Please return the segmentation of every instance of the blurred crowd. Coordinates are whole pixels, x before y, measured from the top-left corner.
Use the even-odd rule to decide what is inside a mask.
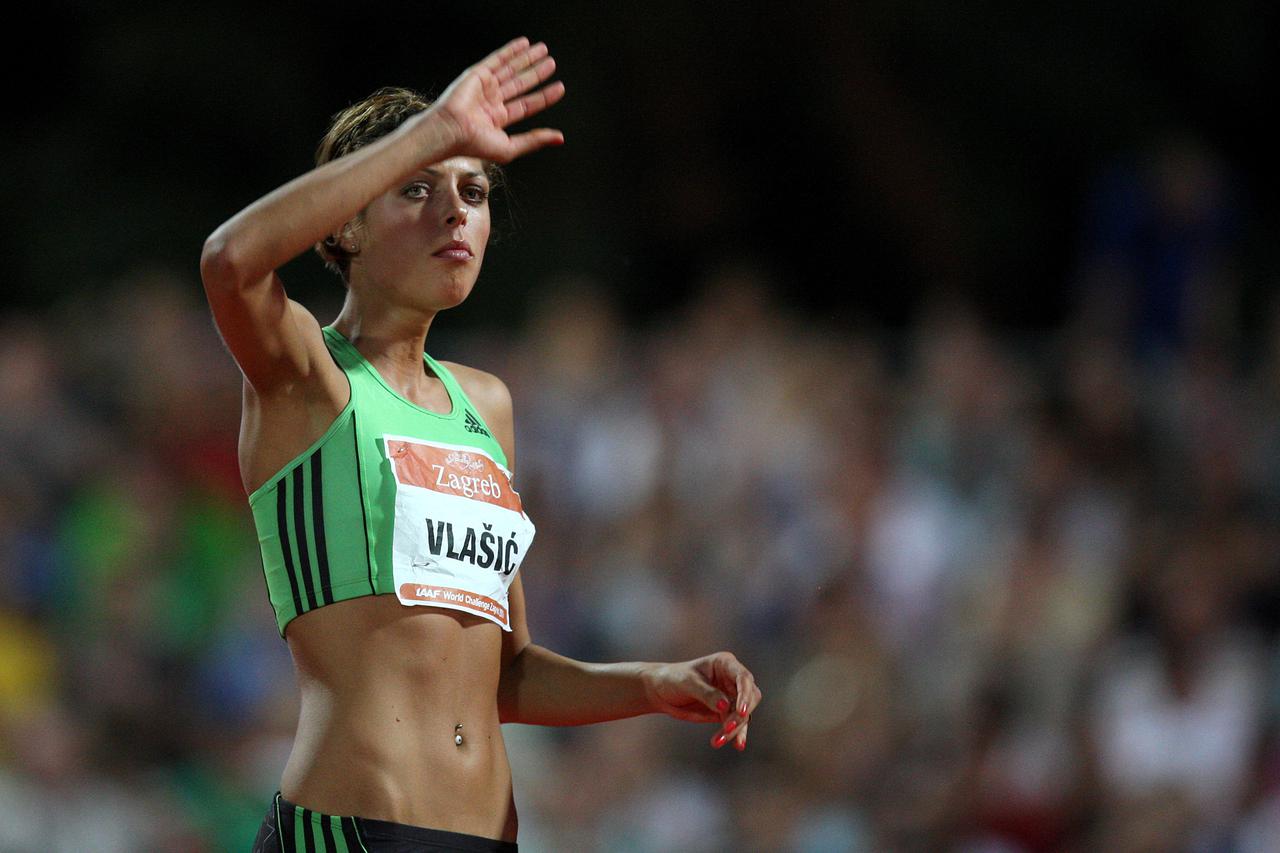
[[[520,327],[453,331],[442,317],[427,340],[431,354],[488,369],[505,378],[516,400],[518,487],[539,533],[523,568],[533,641],[582,660],[681,659],[729,648],[753,669],[764,692],[744,753],[708,747],[713,730],[655,716],[580,728],[507,727],[524,850],[699,851],[1267,851],[1280,846],[1280,310],[1250,325],[1223,306],[1229,228],[1217,214],[1210,180],[1176,164],[1168,176],[1113,174],[1098,187],[1098,205],[1130,213],[1123,223],[1101,216],[1081,253],[1079,305],[1063,328],[1038,334],[991,329],[960,300],[938,296],[901,330],[800,317],[758,269],[733,261],[709,273],[687,305],[636,326],[609,301],[607,283],[572,278],[547,287]],[[287,647],[276,632],[236,463],[240,377],[218,341],[195,281],[157,270],[54,310],[0,321],[0,851],[247,851],[281,775],[296,721],[297,693]],[[1133,199],[1145,186],[1152,215]]]

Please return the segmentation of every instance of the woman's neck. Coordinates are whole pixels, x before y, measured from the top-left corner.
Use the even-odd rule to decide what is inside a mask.
[[[349,293],[341,311],[332,326],[351,342],[366,360],[373,364],[389,383],[401,390],[414,389],[425,375],[423,357],[426,337],[436,313],[382,304],[368,304]]]

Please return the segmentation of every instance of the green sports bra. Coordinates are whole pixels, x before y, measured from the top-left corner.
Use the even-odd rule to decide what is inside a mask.
[[[405,573],[420,562],[464,576],[468,571],[486,585],[482,596],[463,583],[414,587],[421,594],[438,600],[408,600],[401,594],[402,603],[471,609],[510,629],[492,614],[505,611],[505,589],[532,537],[532,528],[512,488],[504,452],[452,374],[424,352],[424,362],[444,384],[452,404],[449,414],[439,414],[418,406],[396,392],[342,334],[329,326],[322,329],[329,352],[350,381],[351,399],[324,434],[248,497],[259,541],[266,586],[281,638],[292,618],[326,605],[361,596],[397,592],[396,577],[405,580]],[[413,458],[403,457],[397,467],[387,453],[389,443],[397,453],[422,450],[437,455],[439,476],[428,466],[420,488],[404,476]],[[436,502],[427,504],[436,519],[406,519],[406,495],[420,492]],[[480,506],[474,501],[491,499],[470,486],[481,481],[446,469],[444,459],[465,475],[470,468],[483,473],[485,492],[501,492],[503,506]],[[401,557],[413,522],[426,531],[420,557]],[[489,515],[481,528],[472,508],[500,513],[497,533]],[[501,540],[503,561],[495,566],[493,546],[509,527],[520,527]],[[488,561],[474,540],[478,534],[489,537]],[[484,598],[487,613],[465,603]]]

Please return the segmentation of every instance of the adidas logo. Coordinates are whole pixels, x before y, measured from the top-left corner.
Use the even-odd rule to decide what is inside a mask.
[[[491,438],[491,435],[470,410],[465,410],[465,418],[464,427],[468,432],[481,434]]]

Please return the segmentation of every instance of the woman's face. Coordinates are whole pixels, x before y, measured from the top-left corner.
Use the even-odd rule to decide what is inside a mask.
[[[420,308],[438,311],[458,305],[468,296],[478,276],[490,232],[489,182],[480,159],[457,156],[423,168],[369,203],[354,234],[359,250],[351,264],[351,285],[358,289],[376,288],[382,296]]]

